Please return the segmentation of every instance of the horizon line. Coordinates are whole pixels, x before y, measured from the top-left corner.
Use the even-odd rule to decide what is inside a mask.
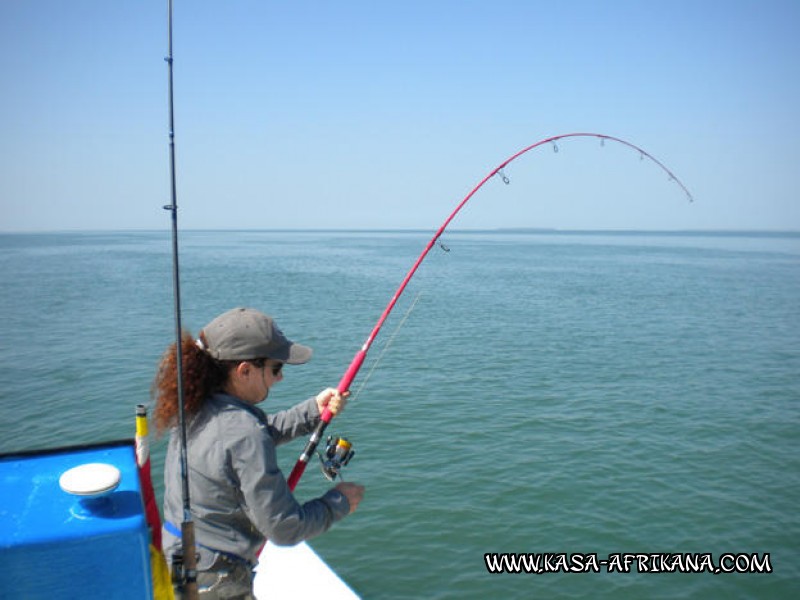
[[[601,228],[593,229],[585,228],[517,227],[498,227],[494,228],[459,228],[447,229],[445,233],[479,234],[481,233],[510,234],[667,234],[674,235],[678,234],[693,235],[701,234],[760,235],[800,235],[800,229],[744,228],[699,228],[695,229]],[[437,230],[419,227],[399,228],[365,227],[361,228],[345,227],[340,228],[322,227],[296,228],[292,227],[280,228],[271,227],[263,228],[232,228],[184,227],[180,232],[240,232],[323,233],[410,233],[433,232]],[[36,229],[0,230],[0,235],[51,234],[64,234],[143,233],[170,233],[169,228],[121,228],[79,229]]]

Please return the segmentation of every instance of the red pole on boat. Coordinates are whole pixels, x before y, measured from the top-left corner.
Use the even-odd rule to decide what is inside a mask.
[[[374,340],[405,289],[423,261],[448,226],[463,207],[488,180],[500,172],[505,183],[509,182],[501,170],[521,156],[540,146],[566,138],[591,137],[616,142],[635,150],[659,166],[674,181],[682,188],[691,203],[692,195],[683,183],[659,160],[636,145],[616,137],[595,133],[569,133],[543,139],[524,148],[511,156],[486,175],[460,202],[443,223],[425,247],[402,281],[359,351],[355,355],[336,388],[342,393],[347,392],[358,373]],[[295,465],[287,481],[290,489],[294,490],[329,423],[334,415],[326,408],[321,415],[321,420],[313,432],[307,444]]]

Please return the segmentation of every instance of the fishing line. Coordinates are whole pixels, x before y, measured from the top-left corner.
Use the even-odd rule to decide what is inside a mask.
[[[565,139],[585,137],[599,139],[602,147],[608,141],[616,142],[639,153],[641,160],[648,159],[652,161],[668,175],[670,181],[679,185],[686,195],[689,201],[693,203],[693,198],[687,187],[660,161],[638,146],[619,138],[603,134],[582,132],[558,135],[543,139],[522,149],[508,158],[485,176],[458,204],[445,220],[422,251],[400,284],[362,346],[356,353],[336,388],[342,393],[348,391],[364,362],[367,354],[386,320],[419,267],[451,222],[466,204],[483,186],[488,180],[499,174],[503,182],[508,184],[509,180],[504,170],[511,162],[544,144],[551,144],[554,152],[560,151],[557,142]],[[310,459],[313,455],[327,426],[335,415],[325,407],[318,424],[297,461],[287,481],[290,489],[294,490]]]
[[[350,401],[355,402],[363,390],[372,375],[394,341],[397,335],[408,319],[422,296],[423,292],[419,291],[412,303],[390,337],[384,345],[379,355],[372,365],[364,379]]]
[[[353,402],[358,398],[377,367],[381,362],[400,331],[407,321],[423,294],[422,290],[417,292],[413,301],[401,320],[383,347],[379,355],[372,365],[364,379],[350,401]],[[452,250],[444,244],[440,238],[437,243],[443,252],[448,253]]]

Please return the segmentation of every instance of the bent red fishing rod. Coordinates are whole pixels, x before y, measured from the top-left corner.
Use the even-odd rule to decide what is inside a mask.
[[[569,138],[598,138],[603,145],[607,141],[615,142],[639,152],[641,158],[646,158],[653,162],[669,176],[670,181],[676,182],[684,192],[691,203],[693,199],[687,187],[660,161],[650,154],[636,145],[616,137],[595,133],[569,133],[543,139],[522,149],[508,158],[485,176],[459,203],[434,234],[403,279],[362,346],[356,353],[337,386],[340,393],[347,392],[364,362],[368,352],[386,320],[419,267],[451,222],[472,197],[493,177],[499,174],[505,184],[510,182],[502,169],[523,155],[543,145],[553,144],[554,150],[558,150],[557,141]],[[289,488],[294,490],[317,447],[325,430],[333,417],[333,413],[325,407],[318,424],[288,478]]]

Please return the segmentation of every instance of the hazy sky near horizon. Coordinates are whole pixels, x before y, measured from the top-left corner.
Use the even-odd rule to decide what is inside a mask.
[[[507,168],[510,186],[492,178],[451,226],[455,228],[535,227],[573,229],[800,229],[800,3],[795,0],[551,1],[244,1],[175,0],[174,50],[177,175],[179,222],[183,228],[436,228],[468,191],[507,157],[542,138],[577,131],[609,134],[640,146],[666,164],[693,192],[694,204],[655,165],[624,146],[577,138],[530,152]],[[8,0],[0,4],[0,231],[167,229],[169,195],[166,0]]]

